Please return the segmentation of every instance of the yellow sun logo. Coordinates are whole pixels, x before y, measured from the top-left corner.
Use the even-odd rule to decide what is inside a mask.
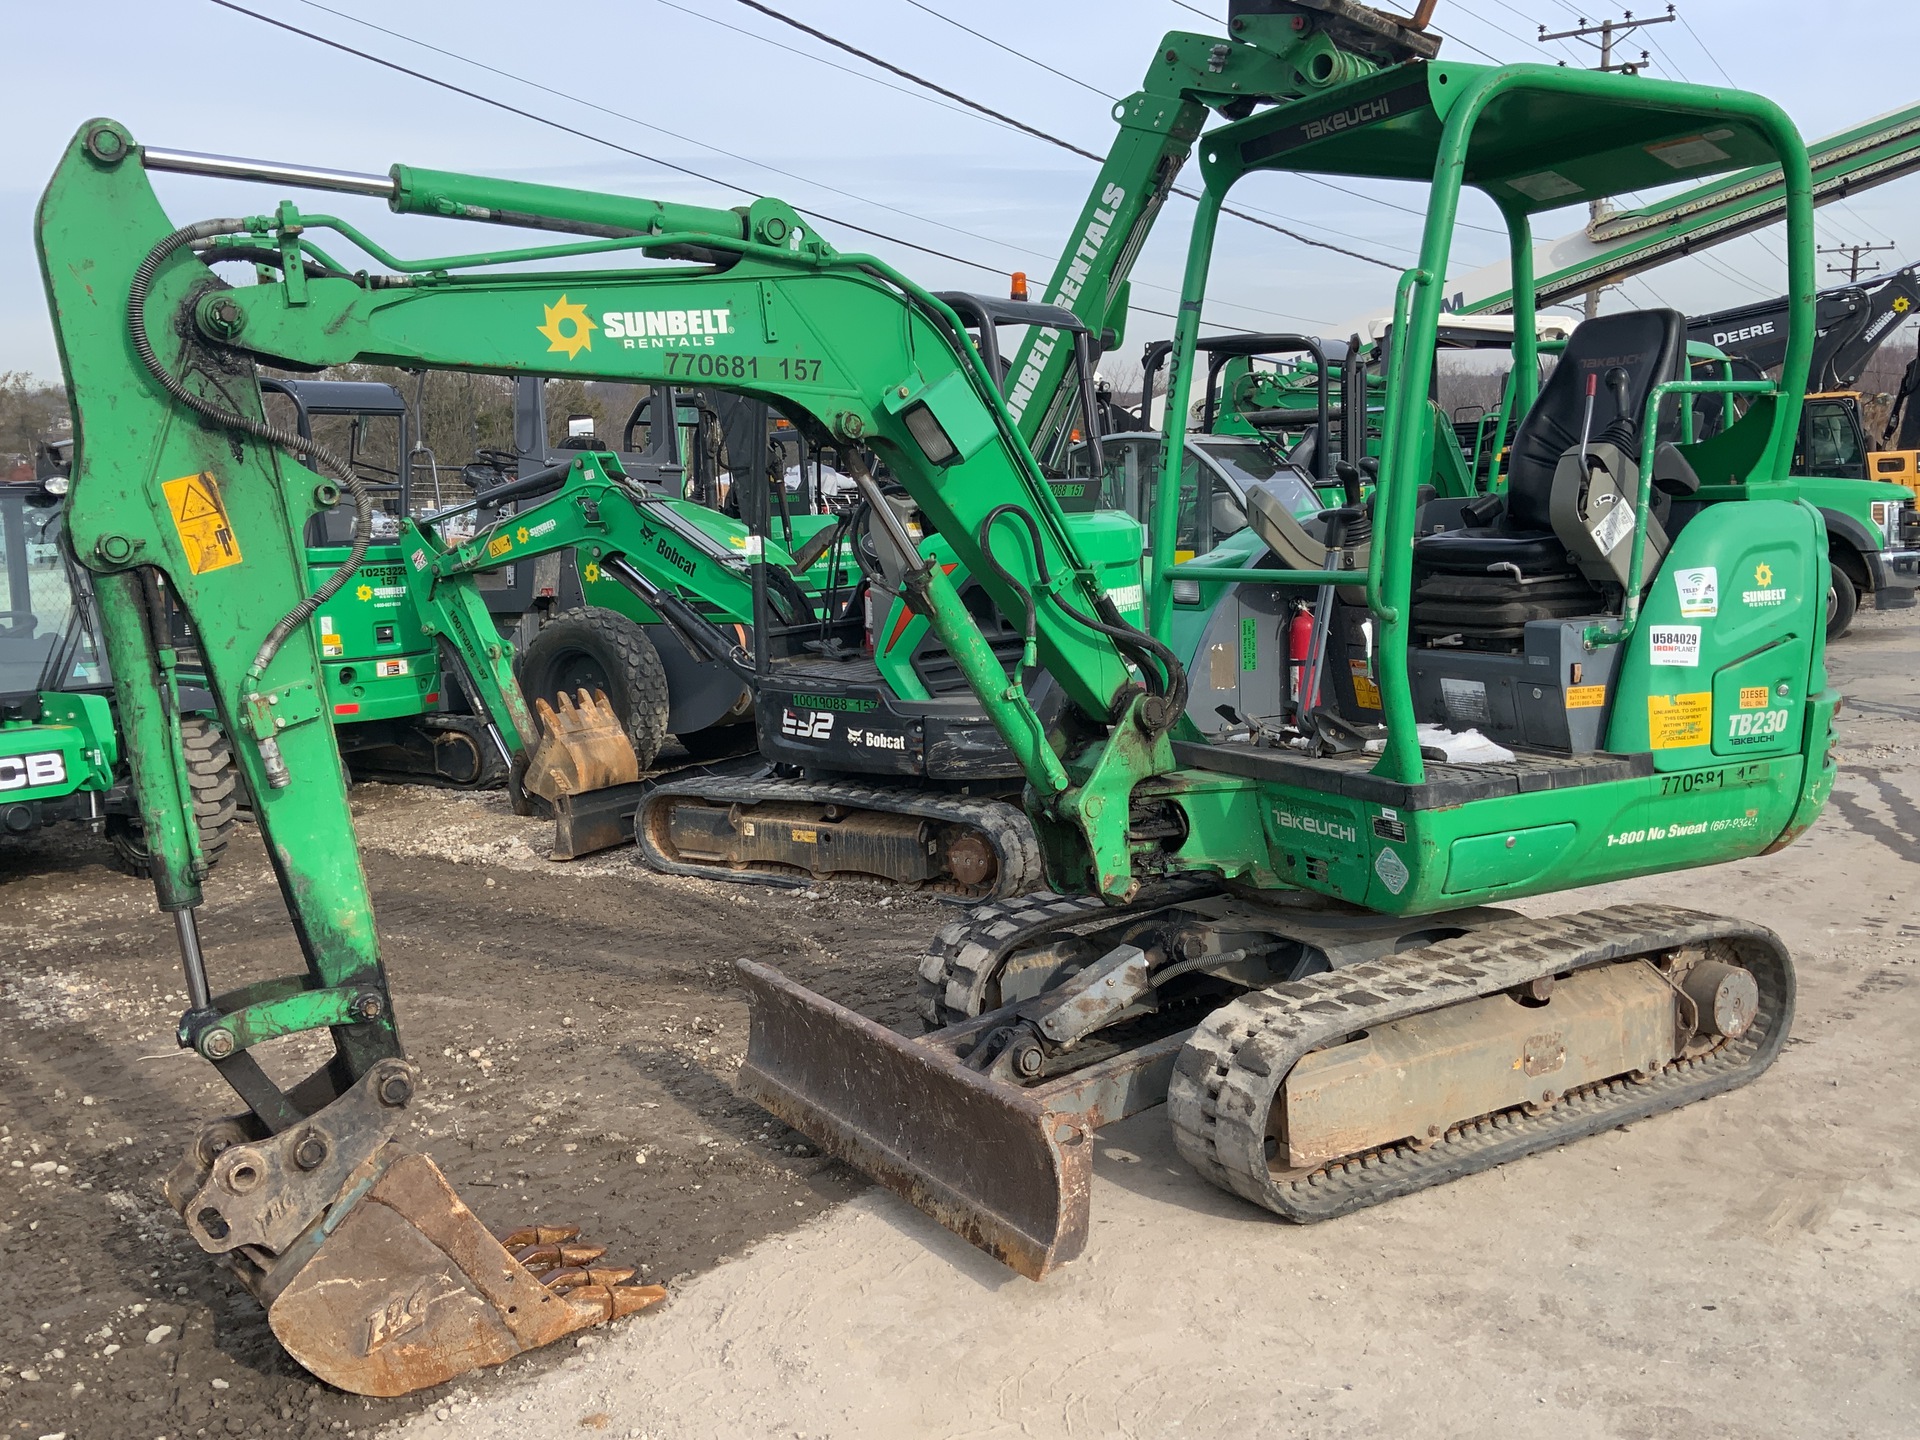
[[[585,568],[583,574],[585,581],[590,584],[598,582],[600,578],[600,569],[596,563],[589,562]]]
[[[1762,588],[1770,586],[1773,576],[1771,566],[1763,562],[1756,566],[1755,575],[1755,583]]]
[[[516,534],[516,538],[519,543],[524,545],[529,541],[529,530],[523,526],[517,529]]]
[[[588,315],[583,305],[572,302],[563,294],[555,305],[543,306],[546,322],[535,328],[548,339],[550,352],[564,352],[570,360],[581,351],[591,349],[591,333],[597,326]]]
[[[1892,309],[1897,313],[1903,314],[1911,308],[1911,301],[1906,297],[1902,296],[1893,300]]]
[[[371,586],[364,583],[358,586],[355,593],[358,599],[363,602],[369,601],[373,596],[373,590]]]

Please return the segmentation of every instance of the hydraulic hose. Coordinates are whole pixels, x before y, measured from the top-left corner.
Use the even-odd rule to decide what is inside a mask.
[[[248,226],[240,219],[217,219],[180,228],[153,246],[132,278],[127,305],[130,338],[143,365],[171,398],[208,421],[301,456],[337,479],[354,501],[355,521],[349,555],[321,585],[293,607],[273,625],[255,655],[245,680],[248,691],[256,691],[265,671],[289,635],[310,621],[317,609],[335,595],[362,564],[372,538],[372,499],[351,465],[320,444],[291,431],[227,409],[187,389],[159,360],[148,337],[145,316],[147,297],[160,264],[180,249],[222,234],[248,233]],[[271,787],[284,788],[291,780],[275,740],[270,736],[257,741]]]
[[[1189,689],[1186,671],[1175,652],[1147,632],[1126,622],[1104,594],[1098,602],[1104,613],[1100,618],[1079,613],[1057,592],[1052,594],[1056,606],[1071,620],[1113,640],[1118,648],[1136,662],[1149,680],[1149,693],[1157,703],[1152,712],[1142,714],[1153,734],[1165,733],[1184,712]],[[1039,585],[1051,592],[1052,582],[1037,523],[1030,513],[1012,501],[995,507],[984,519],[979,530],[982,556],[995,575],[1021,598],[1024,609],[1024,633],[1027,644],[1033,643],[1037,623],[1036,606],[1032,591],[1018,582],[998,561],[992,552],[991,529],[1002,514],[1017,518],[1029,532]]]

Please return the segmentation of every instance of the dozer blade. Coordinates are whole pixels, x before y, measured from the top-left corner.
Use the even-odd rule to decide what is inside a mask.
[[[561,692],[557,710],[544,699],[535,700],[534,709],[542,731],[527,760],[524,789],[553,805],[563,798],[639,781],[639,764],[628,735],[604,693],[580,689],[573,698]]]
[[[317,1377],[343,1390],[370,1396],[395,1397],[495,1364],[580,1329],[647,1309],[666,1298],[661,1287],[631,1284],[631,1268],[599,1265],[603,1249],[579,1243],[574,1226],[529,1226],[496,1238],[464,1204],[431,1159],[394,1141],[418,1073],[405,1060],[380,1060],[348,1091],[286,1130],[268,1136],[248,1115],[206,1125],[166,1183],[167,1197],[203,1249],[224,1256],[266,1310],[270,1326],[287,1351]]]
[[[1053,1081],[1023,1088],[976,1073],[960,1057],[974,1041],[1002,1022],[998,1013],[913,1041],[800,986],[769,967],[742,960],[737,967],[750,995],[752,1032],[740,1083],[746,1096],[1017,1272],[1036,1280],[1079,1254],[1087,1241],[1090,1207],[1092,1134],[1098,1127],[1163,1101],[1173,1062],[1188,1031]]]

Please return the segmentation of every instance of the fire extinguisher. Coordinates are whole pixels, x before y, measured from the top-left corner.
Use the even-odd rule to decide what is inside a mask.
[[[1303,718],[1308,707],[1303,704],[1303,700],[1310,700],[1311,680],[1306,674],[1306,663],[1311,650],[1314,625],[1312,614],[1305,606],[1296,605],[1287,629],[1288,679],[1288,692],[1297,716]]]

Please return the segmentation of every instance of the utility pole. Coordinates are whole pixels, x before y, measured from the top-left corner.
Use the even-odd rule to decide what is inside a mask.
[[[1840,265],[1827,265],[1828,272],[1837,274],[1845,272],[1849,283],[1856,283],[1863,272],[1870,275],[1882,269],[1878,261],[1863,267],[1862,255],[1893,250],[1898,246],[1890,242],[1885,244],[1871,245],[1840,245],[1829,247],[1819,247],[1817,253],[1847,255],[1848,259]]]
[[[1594,68],[1602,72],[1617,72],[1629,75],[1636,74],[1650,62],[1650,53],[1643,49],[1637,60],[1615,61],[1615,43],[1644,27],[1676,20],[1675,6],[1669,3],[1664,15],[1637,19],[1630,10],[1624,11],[1620,20],[1607,19],[1591,25],[1582,15],[1577,28],[1549,34],[1544,24],[1539,26],[1538,42],[1575,39],[1598,50],[1599,64]],[[1604,286],[1595,286],[1585,293],[1585,318],[1592,319],[1597,315]],[[1605,200],[1590,202],[1590,231],[1613,212]],[[1563,60],[1559,64],[1564,68],[1567,62]]]

